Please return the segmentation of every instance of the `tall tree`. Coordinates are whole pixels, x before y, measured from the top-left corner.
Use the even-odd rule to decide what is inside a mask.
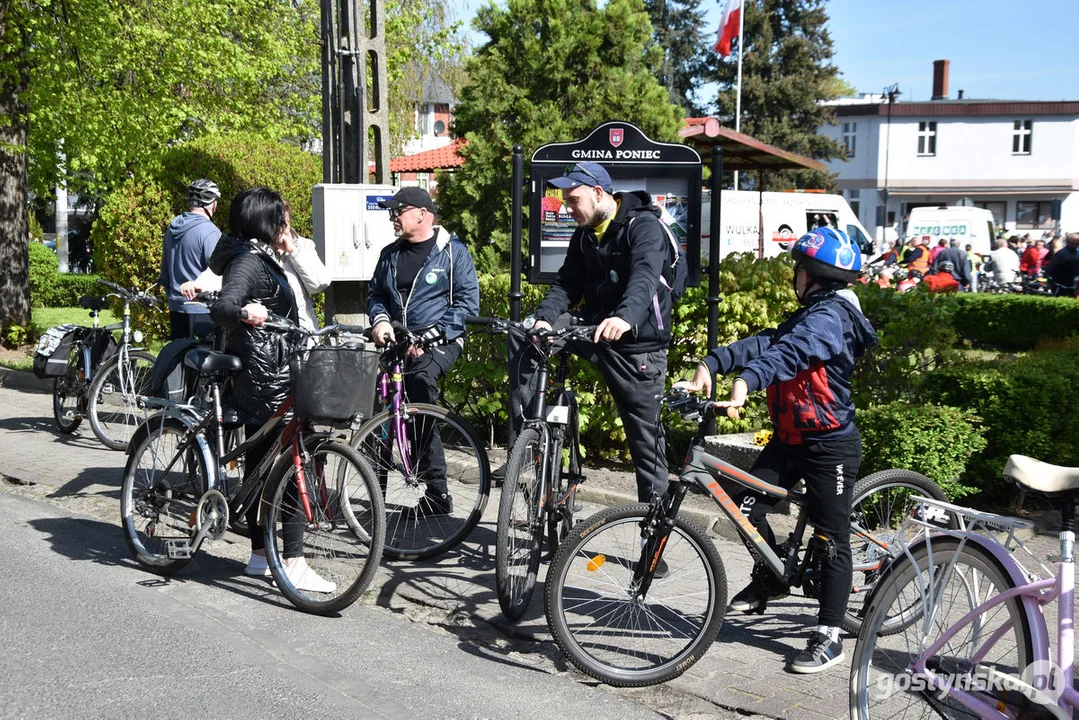
[[[654,31],[654,37],[663,50],[663,59],[657,73],[657,79],[668,89],[671,101],[684,109],[687,114],[700,115],[703,109],[695,93],[700,85],[700,76],[708,48],[704,27],[704,12],[699,9],[700,0],[644,0]]]
[[[28,323],[27,194],[49,198],[60,179],[82,196],[101,196],[129,177],[151,176],[166,148],[203,135],[227,131],[254,131],[265,137],[301,143],[316,138],[320,127],[319,0],[123,0],[0,0],[0,325]],[[442,0],[388,0],[387,35],[394,39],[386,65],[391,77],[409,62],[426,63],[447,46]],[[400,82],[388,87],[392,111],[396,97],[409,94]]]
[[[833,99],[843,86],[838,80],[840,71],[832,63],[832,41],[826,26],[828,19],[823,0],[757,0],[743,4],[745,48],[733,43],[734,52],[725,60],[713,53],[704,81],[717,82],[720,88],[714,109],[714,115],[733,129],[736,104],[737,54],[743,53],[743,79],[741,105],[741,131],[780,148],[820,160],[844,157],[844,149],[839,142],[818,134],[817,129],[834,121],[834,109],[821,105],[821,101]],[[788,172],[764,175],[765,190],[792,186],[834,189],[834,176],[826,172],[806,171]]]
[[[466,163],[456,172],[441,179],[439,201],[446,223],[472,244],[481,269],[504,267],[509,249],[511,197],[509,180],[513,145],[520,144],[529,151],[549,142],[575,140],[603,121],[621,119],[634,123],[655,140],[675,141],[684,113],[669,101],[668,94],[654,76],[661,59],[661,49],[652,42],[652,28],[641,0],[610,0],[600,9],[595,0],[507,0],[505,9],[489,4],[479,10],[473,26],[489,38],[475,53],[466,66],[469,79],[456,106],[455,132],[470,142],[462,151]]]

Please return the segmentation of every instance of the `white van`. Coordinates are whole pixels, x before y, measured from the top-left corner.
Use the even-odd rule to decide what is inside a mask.
[[[911,210],[906,229],[906,238],[918,237],[929,247],[935,246],[941,238],[946,240],[957,239],[964,250],[969,243],[973,251],[981,255],[989,254],[992,250],[992,243],[995,236],[993,213],[985,208],[949,206],[950,207],[920,207]]]
[[[773,257],[789,250],[791,244],[801,236],[824,223],[844,231],[861,250],[863,256],[873,257],[875,249],[870,237],[844,198],[839,195],[810,192],[782,192],[726,191],[722,193],[720,258],[732,252],[758,252],[763,241],[763,257]],[[708,262],[710,242],[711,192],[705,189],[702,194],[701,250],[702,264]]]

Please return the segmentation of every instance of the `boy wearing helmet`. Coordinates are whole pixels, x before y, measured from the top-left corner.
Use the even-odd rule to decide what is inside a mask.
[[[191,183],[186,190],[185,197],[189,210],[173,219],[165,232],[159,283],[166,290],[170,312],[171,340],[194,336],[196,323],[203,322],[210,326],[209,309],[200,305],[185,305],[187,300],[181,292],[181,285],[197,278],[208,265],[221,233],[212,221],[220,196],[219,187],[213,182],[203,177]]]
[[[840,663],[844,657],[839,632],[851,585],[852,565],[849,532],[852,491],[862,460],[861,438],[855,423],[850,378],[856,359],[877,343],[877,335],[861,311],[854,294],[845,288],[860,275],[861,255],[842,231],[823,226],[801,237],[790,252],[795,263],[794,290],[802,306],[776,328],[710,351],[699,365],[693,379],[677,385],[693,392],[711,392],[711,374],[737,372],[729,400],[717,403],[735,418],[748,393],[765,388],[774,433],[750,471],[765,481],[789,489],[802,477],[806,483],[808,519],[815,526],[822,567],[818,622],[806,649],[790,660],[789,669],[797,673],[816,673]],[[762,613],[770,598],[786,596],[788,589],[763,563],[753,569],[752,582],[732,599],[731,610]],[[778,500],[747,490],[731,497],[774,549],[776,540],[765,516]]]

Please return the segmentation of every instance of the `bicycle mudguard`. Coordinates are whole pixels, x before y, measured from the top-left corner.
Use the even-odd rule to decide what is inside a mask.
[[[960,531],[952,531],[919,538],[908,546],[903,554],[891,559],[883,569],[880,577],[874,587],[873,594],[879,588],[884,586],[889,573],[903,565],[896,561],[900,558],[910,558],[914,552],[931,540],[935,542],[949,539],[960,540],[965,539],[967,543],[979,546],[998,566],[1016,587],[1030,584],[1032,580],[1027,573],[1011,554],[998,543],[976,532]],[[1019,597],[1030,628],[1034,655],[1031,661],[1050,660],[1049,638],[1045,619],[1039,602],[1033,597],[1024,595]],[[867,600],[867,607],[873,603],[872,595]]]
[[[198,425],[198,420],[182,414],[171,413],[164,417],[166,411],[151,415],[137,427],[128,444],[126,464],[130,464],[133,460],[135,448],[139,447],[145,438],[152,432],[164,425],[169,425],[189,431]],[[208,472],[213,474],[213,485],[217,486],[217,461],[213,450],[204,435],[200,433],[196,438],[197,450],[202,457]]]

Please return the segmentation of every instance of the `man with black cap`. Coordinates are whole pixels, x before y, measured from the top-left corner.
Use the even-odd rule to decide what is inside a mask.
[[[578,227],[571,238],[564,263],[535,314],[535,329],[548,329],[562,315],[573,309],[583,323],[598,325],[592,343],[574,350],[597,365],[604,377],[621,418],[635,467],[638,499],[644,501],[667,491],[668,475],[659,402],[664,390],[671,323],[671,293],[663,283],[670,281],[670,243],[660,223],[661,211],[645,191],[613,193],[610,175],[598,162],[581,162],[568,167],[562,176],[551,179],[547,184],[562,191],[565,208]],[[524,368],[512,409],[515,429],[519,430],[531,372]]]
[[[368,313],[377,345],[396,342],[391,320],[402,323],[411,331],[437,343],[426,351],[420,346],[410,347],[404,375],[405,392],[410,402],[437,403],[438,379],[449,370],[463,350],[465,319],[479,313],[479,291],[477,274],[469,251],[457,237],[436,224],[436,206],[427,191],[418,187],[404,187],[388,200],[379,200],[379,206],[388,209],[397,240],[383,249],[368,288]],[[417,506],[406,511],[424,517],[452,514],[452,499],[447,493],[445,461],[439,439],[434,437],[429,452],[419,459],[419,474],[427,481],[427,491]]]

